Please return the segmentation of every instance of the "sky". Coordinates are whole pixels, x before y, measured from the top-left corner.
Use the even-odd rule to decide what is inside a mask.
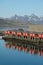
[[[30,15],[34,13],[35,14],[39,16],[42,16],[43,14],[43,0],[0,0],[0,17],[2,17],[7,18],[15,15],[15,14],[23,16],[26,15]]]

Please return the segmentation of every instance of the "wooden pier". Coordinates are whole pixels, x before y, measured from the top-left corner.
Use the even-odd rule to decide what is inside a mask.
[[[33,43],[31,44],[36,43],[36,44],[40,43],[40,45],[43,45],[43,33],[38,33],[28,32],[24,32],[16,31],[18,32],[12,31],[6,31],[2,37],[2,39],[9,40],[13,40],[25,43]]]

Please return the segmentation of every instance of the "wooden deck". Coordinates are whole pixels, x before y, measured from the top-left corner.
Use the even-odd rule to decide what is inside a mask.
[[[5,40],[13,40],[25,43],[29,43],[36,44],[34,43],[38,44],[36,43],[42,43],[43,46],[43,39],[36,38],[32,38],[32,39],[29,37],[25,37],[25,39],[22,35],[21,37],[16,36],[12,36],[8,35],[10,36],[3,36],[2,38]]]

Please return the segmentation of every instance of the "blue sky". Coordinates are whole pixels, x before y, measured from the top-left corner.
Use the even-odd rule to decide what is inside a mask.
[[[0,0],[0,17],[5,17],[3,18],[14,16],[15,14],[23,16],[24,15],[31,15],[33,13],[39,16],[42,16],[43,14],[43,0]]]

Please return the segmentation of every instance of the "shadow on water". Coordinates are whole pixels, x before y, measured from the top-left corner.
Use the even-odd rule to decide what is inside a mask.
[[[22,52],[28,53],[29,52],[31,54],[37,54],[41,56],[43,56],[43,46],[37,45],[30,43],[26,43],[20,42],[16,40],[5,40],[5,46],[6,48],[10,48],[20,51],[24,51]]]

